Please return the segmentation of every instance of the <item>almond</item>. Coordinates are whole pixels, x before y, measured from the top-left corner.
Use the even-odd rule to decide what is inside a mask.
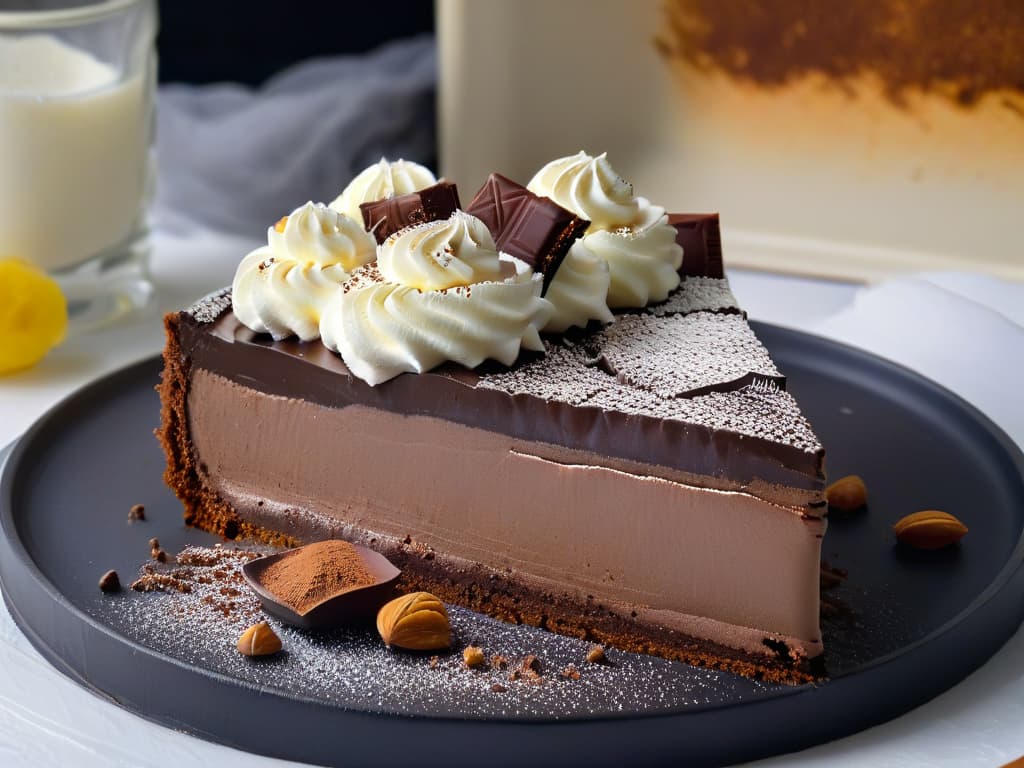
[[[416,592],[399,597],[385,604],[377,614],[377,629],[385,644],[411,650],[431,650],[451,647],[451,631],[448,616],[443,603],[435,596],[426,592]]]
[[[251,626],[244,631],[237,641],[237,648],[244,656],[260,656],[271,655],[282,650],[282,642],[266,621]]]
[[[825,489],[825,498],[829,507],[843,511],[851,511],[862,508],[867,502],[867,491],[863,479],[856,475],[849,475],[836,480]]]
[[[892,527],[899,542],[919,549],[932,550],[943,548],[958,542],[968,531],[967,527],[953,515],[939,510],[925,510],[905,516]]]

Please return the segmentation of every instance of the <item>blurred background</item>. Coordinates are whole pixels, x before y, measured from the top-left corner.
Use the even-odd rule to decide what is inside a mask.
[[[418,160],[454,180],[467,200],[492,170],[525,181],[548,159],[582,150],[608,153],[614,167],[643,195],[675,211],[720,211],[729,266],[865,282],[926,269],[968,269],[1024,280],[1024,246],[1017,222],[1024,204],[1024,4],[1013,0],[858,0],[840,5],[792,0],[516,0],[406,0],[379,7],[312,0],[287,8],[266,0],[238,4],[179,0],[161,3],[158,224],[171,232],[197,222],[222,231],[251,236],[306,199],[330,201],[353,174],[383,155]]]
[[[382,17],[382,7],[372,3],[341,3],[330,0],[308,0],[286,5],[277,0],[247,0],[244,4],[231,0],[166,0],[159,5],[160,25],[157,44],[160,61],[160,82],[199,84],[232,81],[252,86],[260,85],[284,68],[309,58],[366,53],[389,41],[434,33],[434,4],[429,0],[393,0],[387,4],[386,19]]]
[[[246,237],[262,238],[268,223],[308,200],[330,202],[356,173],[382,157],[403,157],[437,168],[435,16],[433,2],[401,0],[389,3],[385,15],[378,5],[307,0],[294,4],[257,0],[241,4],[227,0],[177,0],[159,3],[160,25],[157,43],[161,86],[157,114],[157,190],[154,214],[158,230],[180,234],[197,225]]]

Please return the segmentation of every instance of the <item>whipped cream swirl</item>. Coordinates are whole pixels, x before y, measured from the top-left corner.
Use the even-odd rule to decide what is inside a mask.
[[[650,303],[664,301],[681,282],[678,270],[682,263],[682,249],[676,241],[676,229],[668,224],[664,209],[652,205],[643,198],[639,198],[641,215],[635,227],[592,232],[583,237],[583,243],[595,254],[607,262],[610,273],[610,282],[607,297],[607,305],[612,308],[628,308],[643,307]]]
[[[391,163],[382,157],[379,162],[363,170],[349,183],[338,197],[330,203],[331,208],[361,223],[363,219],[360,204],[384,199],[417,191],[433,185],[438,181],[430,170],[417,163],[400,159]]]
[[[501,265],[493,238],[487,227],[476,217],[457,211],[449,218],[434,226],[418,226],[408,227],[390,236],[380,250],[378,267],[385,280],[425,291],[437,291],[499,279],[501,275]]]
[[[359,269],[325,309],[320,326],[323,343],[340,354],[352,374],[374,386],[404,372],[426,372],[449,360],[473,368],[490,358],[511,366],[523,348],[544,351],[538,330],[546,324],[552,312],[551,304],[540,296],[544,279],[525,263],[510,256],[498,254],[487,226],[474,217],[457,210],[450,219],[423,224],[397,233],[380,246],[379,262]]]
[[[294,335],[307,342],[318,338],[321,312],[327,301],[355,269],[373,260],[376,254],[376,241],[362,227],[360,223],[321,204],[308,202],[268,229],[268,244],[253,251],[244,258],[237,269],[232,286],[232,302],[235,315],[245,326],[259,333],[268,333],[278,340]]]
[[[606,295],[600,298],[611,308],[632,308],[663,300],[679,285],[680,278],[677,271],[682,264],[682,248],[675,242],[676,230],[669,223],[664,209],[633,193],[632,187],[621,179],[608,162],[605,154],[593,157],[581,152],[576,155],[552,161],[538,171],[528,185],[531,192],[549,198],[578,215],[592,222],[581,242],[596,256],[605,260],[609,266],[610,280]],[[596,303],[598,286],[595,281],[590,301]],[[548,298],[560,309],[557,297],[551,297],[549,287]],[[552,282],[556,282],[563,266]]]
[[[582,151],[575,155],[551,161],[535,174],[527,186],[530,191],[538,195],[548,197],[562,207],[591,222],[590,231],[632,226],[638,217],[639,207],[631,186],[616,173],[607,160],[606,152],[594,158]]]
[[[606,302],[610,280],[609,265],[607,261],[593,252],[581,241],[577,240],[569,250],[548,287],[545,297],[555,307],[551,318],[542,330],[546,332],[561,333],[573,326],[584,327],[593,319],[606,324],[615,320]]]

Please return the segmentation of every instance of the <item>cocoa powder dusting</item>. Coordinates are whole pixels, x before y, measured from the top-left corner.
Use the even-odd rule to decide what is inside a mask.
[[[285,555],[265,569],[260,576],[261,585],[298,613],[302,614],[330,597],[374,584],[376,580],[353,545],[345,541],[331,540],[305,546]]]

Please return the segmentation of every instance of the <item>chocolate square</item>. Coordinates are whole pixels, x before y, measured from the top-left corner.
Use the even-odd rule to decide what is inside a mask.
[[[719,214],[676,214],[668,214],[668,223],[677,229],[676,241],[683,249],[683,261],[679,272],[685,276],[701,276],[717,278],[724,278],[724,269],[720,233]]]
[[[434,185],[415,192],[361,204],[360,208],[366,229],[374,234],[378,243],[382,243],[391,235],[408,226],[436,220],[447,219],[460,205],[456,184],[442,180]]]
[[[481,219],[490,229],[499,250],[527,262],[534,270],[543,273],[545,292],[572,243],[586,230],[590,222],[577,217],[548,198],[536,195],[523,186],[497,173],[492,173],[466,209],[467,212]]]

